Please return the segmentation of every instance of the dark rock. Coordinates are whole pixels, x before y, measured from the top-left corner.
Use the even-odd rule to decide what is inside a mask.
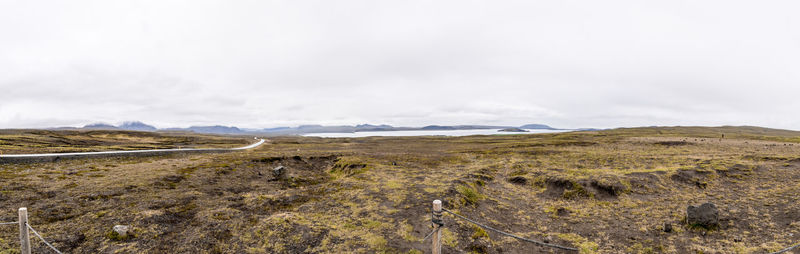
[[[688,206],[687,211],[687,223],[691,226],[697,226],[702,227],[708,229],[713,229],[719,227],[719,213],[717,207],[712,203],[704,203],[698,207],[692,206]]]
[[[279,166],[275,168],[274,168],[272,172],[274,178],[278,179],[282,179],[285,175],[286,172],[286,168],[283,166]]]
[[[673,228],[671,223],[669,222],[665,222],[664,225],[663,231],[667,233],[669,233],[673,231]]]
[[[515,184],[520,185],[524,185],[528,183],[528,179],[522,176],[516,176],[508,179],[509,182]]]
[[[556,214],[558,216],[566,216],[570,214],[571,212],[565,208],[562,207],[557,209]]]

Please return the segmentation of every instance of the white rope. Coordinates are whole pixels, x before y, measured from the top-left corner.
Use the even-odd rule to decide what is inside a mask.
[[[49,247],[57,253],[60,254],[64,254],[61,252],[44,239],[39,233],[28,224],[26,222],[26,226],[41,240]]]
[[[441,227],[439,227],[431,231],[428,235],[423,238],[421,242],[424,242],[426,240],[432,235],[437,232],[438,232]]]
[[[782,250],[775,252],[769,254],[778,254],[783,253],[796,248],[800,247],[800,244],[798,244],[793,246],[792,246]]]
[[[18,224],[18,222],[4,222],[0,223],[0,225],[7,225]]]
[[[521,237],[516,235],[505,232],[483,224],[465,217],[457,214],[449,210],[442,208],[442,210],[453,215],[458,218],[465,220],[478,226],[513,238],[524,241],[536,244],[542,246],[556,248],[564,250],[575,251],[580,251],[576,248],[566,247],[562,246],[543,242]]]

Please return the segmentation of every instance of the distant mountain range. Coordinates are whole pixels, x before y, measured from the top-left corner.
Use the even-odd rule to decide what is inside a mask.
[[[104,123],[96,123],[87,125],[82,128],[87,129],[102,129],[106,130],[109,129],[122,130],[145,131],[155,131],[159,130],[154,126],[148,125],[138,121],[123,122],[120,126],[115,126],[110,124]]]
[[[375,131],[394,131],[417,130],[463,130],[486,129],[505,129],[512,128],[527,129],[550,130],[560,130],[543,124],[528,124],[520,126],[502,126],[480,125],[456,125],[450,126],[432,125],[421,127],[396,127],[388,125],[380,125],[362,124],[353,126],[349,125],[332,126],[314,125],[303,125],[295,127],[281,127],[258,129],[241,129],[237,127],[216,125],[212,126],[193,126],[186,128],[169,128],[159,129],[153,126],[137,121],[129,121],[117,126],[105,123],[97,123],[86,125],[80,129],[128,130],[139,131],[185,131],[198,133],[217,134],[256,134],[279,135],[292,135],[314,133],[345,133]]]
[[[145,124],[141,122],[135,121],[131,121],[133,122],[125,122],[121,125],[118,127],[121,129],[139,131],[155,131],[158,129],[153,126]]]
[[[214,126],[193,126],[186,128],[169,128],[163,130],[172,131],[189,131],[198,133],[219,134],[242,134],[248,132],[241,129],[234,127],[216,125]]]

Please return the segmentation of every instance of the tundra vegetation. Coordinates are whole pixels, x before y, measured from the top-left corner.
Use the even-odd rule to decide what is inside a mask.
[[[522,236],[580,249],[582,253],[762,253],[781,249],[800,240],[800,132],[748,127],[663,127],[562,133],[455,137],[386,137],[348,138],[274,137],[257,149],[230,153],[60,160],[56,162],[0,165],[0,221],[15,221],[17,207],[28,207],[31,224],[58,248],[69,253],[418,253],[429,251],[430,243],[421,241],[430,231],[430,201],[441,198],[446,209]],[[249,138],[166,133],[120,132],[10,131],[0,133],[0,149],[3,153],[102,150],[113,148],[232,147],[253,141]],[[562,253],[487,231],[446,214],[442,238],[445,253]],[[686,207],[712,201],[719,209],[720,225],[712,229],[686,224]],[[17,227],[0,225],[0,253],[18,253]],[[130,233],[123,238],[111,231],[114,225],[130,225]],[[33,239],[35,253],[48,253],[43,244]],[[272,169],[284,165],[284,176],[275,178]]]

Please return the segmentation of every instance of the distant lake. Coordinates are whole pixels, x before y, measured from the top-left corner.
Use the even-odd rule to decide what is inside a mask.
[[[500,129],[475,129],[473,130],[420,130],[398,131],[375,131],[346,133],[315,133],[305,134],[301,136],[315,137],[338,138],[349,137],[353,138],[358,137],[385,136],[459,136],[482,135],[502,135],[525,134],[552,133],[567,132],[572,130],[552,130],[530,129],[526,129],[530,132],[499,132]]]

